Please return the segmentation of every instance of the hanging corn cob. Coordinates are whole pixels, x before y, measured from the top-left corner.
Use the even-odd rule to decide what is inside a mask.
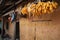
[[[33,16],[38,15],[36,16],[44,14],[51,13],[55,10],[53,9],[56,9],[58,5],[56,2],[52,2],[48,1],[49,2],[38,2],[37,4],[31,3],[33,4],[30,3],[26,6],[22,8],[21,12],[22,12],[23,15],[26,14],[30,13],[28,14],[31,15],[32,13]]]

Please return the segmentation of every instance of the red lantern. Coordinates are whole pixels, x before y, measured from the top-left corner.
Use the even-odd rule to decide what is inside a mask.
[[[11,21],[11,17],[8,17],[8,20]]]

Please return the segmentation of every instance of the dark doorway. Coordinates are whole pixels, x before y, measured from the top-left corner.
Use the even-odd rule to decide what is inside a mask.
[[[16,29],[15,34],[15,40],[18,39],[19,40],[20,39],[19,36],[19,22],[16,22],[16,27],[15,31]]]
[[[8,31],[9,27],[9,22],[6,22],[6,28]]]

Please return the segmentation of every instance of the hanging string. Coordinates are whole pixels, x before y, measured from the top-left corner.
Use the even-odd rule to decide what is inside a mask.
[[[14,2],[14,13],[16,9],[15,1]]]

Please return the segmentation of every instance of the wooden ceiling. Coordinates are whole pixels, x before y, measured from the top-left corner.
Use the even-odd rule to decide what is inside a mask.
[[[13,7],[14,7],[14,4],[16,4],[16,5],[20,3],[21,1],[22,3],[22,0],[9,0],[11,1],[7,0],[3,0],[3,1],[0,5],[0,15],[2,15],[6,12]],[[19,3],[17,3],[18,1]]]
[[[4,15],[5,13],[15,8],[16,5],[17,6],[19,4],[26,2],[35,1],[33,0],[3,0],[1,4],[0,5],[0,16]],[[60,3],[60,1],[58,0],[53,0],[56,1],[59,3]],[[49,0],[45,0],[47,1]],[[50,0],[50,1],[51,1],[52,0]],[[15,2],[15,5],[14,4]]]
[[[11,1],[7,0],[3,0],[2,4],[0,4],[0,16],[4,15],[5,13],[13,9],[15,9],[15,7],[19,4],[23,4],[21,3],[25,4],[27,2],[34,1],[32,0],[9,0]]]

